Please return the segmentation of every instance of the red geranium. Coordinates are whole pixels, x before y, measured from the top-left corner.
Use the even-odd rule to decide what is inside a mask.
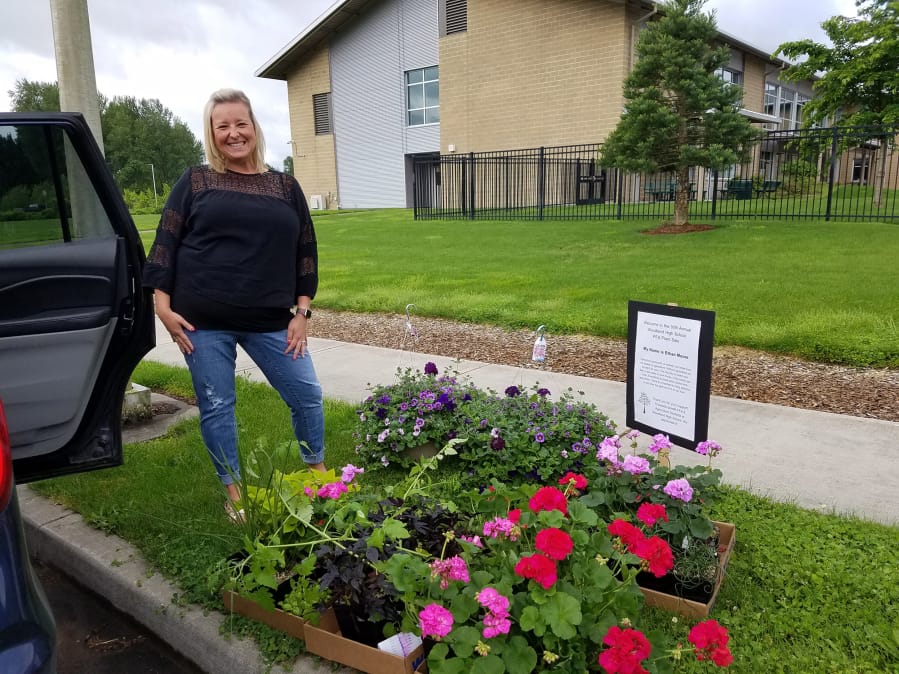
[[[521,515],[521,509],[514,509],[509,511],[507,518],[512,522],[516,524],[519,522]]]
[[[607,633],[602,643],[610,647],[599,655],[598,662],[608,674],[649,674],[640,664],[641,661],[649,657],[651,650],[651,644],[640,631],[628,628],[623,630],[617,626],[612,626]]]
[[[556,563],[552,560],[540,554],[535,554],[521,558],[515,567],[515,573],[521,577],[534,580],[545,589],[549,589],[557,581],[557,570]]]
[[[542,530],[536,535],[535,542],[536,549],[552,559],[560,561],[566,558],[571,552],[574,546],[573,542],[569,534],[557,528],[547,528]]]
[[[657,521],[661,520],[665,522],[669,521],[665,506],[662,504],[642,503],[639,507],[636,514],[637,518],[647,526],[652,527]]]
[[[586,488],[588,483],[586,478],[582,475],[578,475],[570,471],[558,481],[560,486],[567,487],[572,484],[575,489],[582,490]]]
[[[624,543],[628,551],[635,554],[640,543],[646,539],[642,531],[631,523],[621,519],[616,519],[608,526],[608,530],[611,535],[620,538]]]
[[[694,646],[697,657],[700,661],[710,659],[719,667],[726,667],[733,662],[733,657],[727,646],[729,639],[727,629],[722,626],[715,620],[708,620],[694,626],[689,633],[688,639]]]
[[[648,539],[645,539],[637,543],[634,553],[646,562],[649,571],[655,576],[660,578],[667,574],[674,566],[674,560],[672,552],[668,543],[656,535]]]
[[[529,501],[529,507],[533,512],[558,510],[567,516],[567,501],[563,492],[556,488],[547,486],[539,488]]]

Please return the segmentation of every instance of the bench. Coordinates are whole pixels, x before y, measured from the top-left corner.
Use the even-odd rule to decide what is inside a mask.
[[[671,181],[663,183],[648,183],[644,189],[644,193],[653,201],[675,201],[677,190],[677,181]],[[694,201],[696,193],[694,183],[690,182],[688,187],[689,199]]]
[[[753,186],[752,180],[748,179],[731,179],[728,183],[724,195],[727,198],[734,198],[738,200],[746,200],[752,198]]]
[[[757,198],[758,197],[763,194],[769,199],[778,190],[781,185],[781,181],[766,180],[759,186],[754,188],[755,193]]]
[[[675,181],[660,183],[648,183],[644,189],[644,193],[653,201],[672,201],[675,199],[676,187]]]

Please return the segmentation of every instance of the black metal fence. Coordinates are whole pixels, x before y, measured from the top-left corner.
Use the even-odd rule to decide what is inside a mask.
[[[690,218],[847,219],[899,219],[899,152],[896,148],[899,125],[871,127],[840,127],[767,132],[751,147],[747,162],[719,171],[695,167],[690,170]],[[601,166],[601,144],[579,145],[453,155],[416,159],[413,166],[415,219],[537,219],[662,218],[672,214],[678,186],[674,173],[638,174]]]

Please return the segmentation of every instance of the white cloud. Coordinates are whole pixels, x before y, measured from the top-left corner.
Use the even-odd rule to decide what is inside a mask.
[[[157,98],[202,139],[201,111],[210,92],[222,87],[242,88],[251,98],[268,142],[267,160],[277,168],[289,153],[289,125],[286,83],[254,77],[253,73],[331,5],[335,0],[88,0],[98,90],[108,97],[129,95],[138,98]],[[854,0],[795,0],[791,3],[769,0],[738,2],[734,0],[710,0],[705,9],[715,9],[720,29],[764,50],[772,51],[782,42],[807,37],[824,40],[819,24],[832,14],[854,15]],[[43,81],[56,81],[53,38],[48,0],[9,1],[5,2],[0,30],[0,110],[9,110],[10,102],[6,94],[20,78]]]

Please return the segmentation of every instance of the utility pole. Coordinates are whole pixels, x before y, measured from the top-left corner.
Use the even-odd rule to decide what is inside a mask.
[[[150,168],[151,168],[153,189],[154,199],[154,208],[158,210],[158,202],[156,182],[155,173],[155,167],[153,163],[149,163]]]
[[[66,112],[80,112],[84,117],[102,153],[104,149],[88,16],[87,0],[50,0],[60,100],[60,110]],[[80,168],[80,160],[67,150],[66,162],[72,218],[72,229],[80,236],[100,235],[105,227],[105,215],[95,199],[88,178]]]

